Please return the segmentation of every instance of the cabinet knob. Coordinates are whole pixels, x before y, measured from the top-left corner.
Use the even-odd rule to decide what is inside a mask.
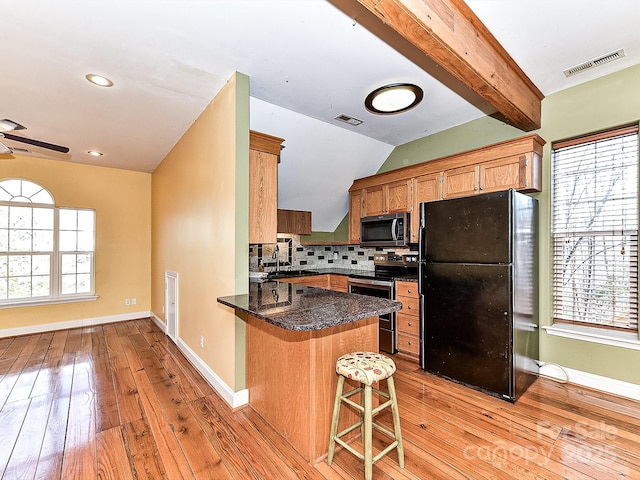
[[[412,343],[413,342],[409,341],[408,340],[407,345],[412,345]]]
[[[413,292],[411,291],[413,290],[409,289],[407,290],[409,294]]]
[[[407,324],[410,328],[412,326],[412,322],[408,322]]]
[[[407,307],[408,310],[411,310],[412,308],[409,304]]]

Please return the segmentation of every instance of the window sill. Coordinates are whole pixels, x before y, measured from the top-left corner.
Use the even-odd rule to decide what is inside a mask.
[[[585,341],[612,346],[636,350],[640,350],[640,341],[636,333],[611,330],[605,330],[598,328],[578,325],[562,324],[552,324],[554,325],[541,327],[551,335]]]
[[[82,295],[84,296],[79,296],[59,298],[51,298],[35,300],[29,300],[12,303],[8,303],[0,304],[0,309],[14,308],[34,306],[41,306],[46,305],[61,304],[94,301],[100,297],[96,295]]]

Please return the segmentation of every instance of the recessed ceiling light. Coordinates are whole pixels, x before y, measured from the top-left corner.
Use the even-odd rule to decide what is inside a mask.
[[[103,155],[103,153],[95,150],[90,150],[86,152],[88,153],[86,154],[92,155],[90,156],[98,157]]]
[[[87,74],[85,77],[88,81],[98,86],[106,87],[110,87],[113,86],[113,82],[107,78],[103,76],[95,74]]]
[[[423,100],[423,92],[421,88],[414,84],[400,83],[383,86],[375,90],[368,95],[365,100],[365,107],[372,113],[385,115],[386,114],[394,114],[406,111],[418,105]]]

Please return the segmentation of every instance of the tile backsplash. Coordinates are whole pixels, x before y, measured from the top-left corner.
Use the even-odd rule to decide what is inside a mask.
[[[278,248],[274,255],[275,244],[256,244],[250,245],[249,254],[249,271],[259,271],[260,264],[264,266],[264,271],[268,272],[276,270],[276,259],[280,259],[280,270],[334,268],[343,268],[361,270],[374,270],[374,253],[388,250],[381,248],[364,248],[357,245],[337,245],[329,246],[325,245],[315,246],[300,244],[300,237],[296,235],[282,235],[278,236]],[[393,249],[399,253],[404,253],[405,249],[401,250]]]

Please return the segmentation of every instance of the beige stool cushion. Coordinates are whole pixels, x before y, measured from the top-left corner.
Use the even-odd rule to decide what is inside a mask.
[[[373,383],[387,378],[394,374],[396,370],[396,366],[393,360],[381,354],[373,352],[353,352],[344,355],[338,358],[336,364],[336,372],[346,378],[355,380],[366,385],[372,385]]]

